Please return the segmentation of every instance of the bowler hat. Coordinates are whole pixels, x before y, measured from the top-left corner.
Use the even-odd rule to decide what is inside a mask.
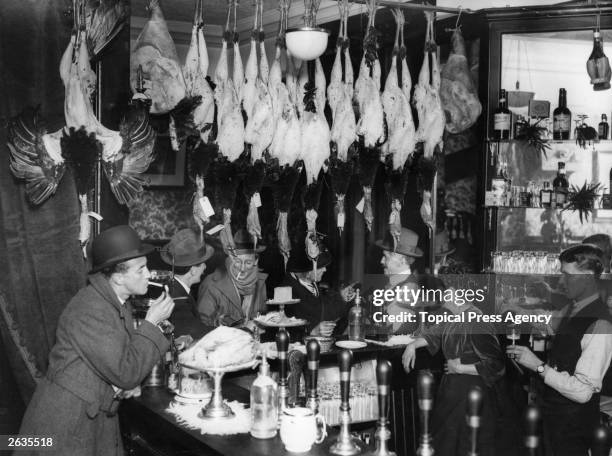
[[[246,254],[257,254],[262,252],[266,249],[266,245],[257,244],[256,248],[252,238],[246,229],[239,229],[233,236],[234,247],[229,249],[231,254],[237,255]]]
[[[90,273],[94,273],[106,268],[131,259],[144,256],[150,253],[154,250],[153,246],[142,243],[137,233],[130,227],[126,225],[119,225],[110,228],[102,232],[93,240],[92,247],[92,268]]]
[[[305,248],[294,248],[291,250],[289,258],[287,262],[286,269],[287,272],[308,272],[313,270],[313,261],[307,254]],[[316,265],[317,269],[323,268],[332,262],[332,257],[329,251],[320,243],[320,253],[317,258]]]
[[[385,250],[413,257],[419,257],[423,256],[422,250],[417,246],[419,238],[417,233],[409,229],[401,227],[399,242],[394,250],[394,244],[390,234],[388,233],[385,240],[379,240],[375,242],[375,245]]]
[[[166,264],[182,267],[188,267],[200,264],[210,258],[214,254],[214,249],[210,246],[201,241],[199,235],[194,232],[194,230],[188,228],[179,231],[173,236],[168,244],[164,247],[160,253],[161,258]]]

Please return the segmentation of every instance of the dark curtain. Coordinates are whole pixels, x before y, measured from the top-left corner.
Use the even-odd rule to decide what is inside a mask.
[[[26,200],[23,183],[14,179],[9,168],[6,125],[3,121],[0,130],[0,251],[0,290],[4,298],[0,297],[0,325],[5,353],[0,355],[8,357],[24,400],[28,402],[36,382],[35,376],[46,371],[49,350],[54,344],[57,321],[67,302],[85,282],[85,267],[78,241],[78,202],[72,174],[66,172],[55,195],[38,207],[30,206]],[[5,120],[18,114],[23,107],[40,105],[47,120],[49,132],[58,129],[63,123],[64,90],[59,74],[59,62],[70,36],[71,16],[65,14],[71,6],[71,0],[1,0],[0,10],[0,118]]]

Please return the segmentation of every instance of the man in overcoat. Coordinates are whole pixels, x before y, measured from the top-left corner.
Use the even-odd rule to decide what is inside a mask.
[[[92,243],[93,266],[89,276],[89,283],[72,298],[59,319],[55,344],[50,353],[49,367],[45,378],[40,381],[24,416],[19,435],[53,436],[52,450],[45,448],[40,453],[44,455],[79,456],[124,456],[117,411],[120,400],[131,395],[169,348],[169,343],[158,325],[170,316],[174,303],[165,293],[152,303],[142,324],[135,330],[128,298],[132,295],[146,294],[149,276],[146,255],[152,251],[152,246],[143,245],[133,229],[125,225],[113,227],[103,232]],[[32,455],[38,454],[37,450],[19,452]]]

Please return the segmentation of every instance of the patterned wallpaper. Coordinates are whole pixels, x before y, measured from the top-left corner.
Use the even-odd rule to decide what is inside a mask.
[[[178,230],[189,227],[196,227],[192,215],[192,209],[191,200],[193,193],[185,189],[151,189],[144,191],[129,204],[129,225],[135,229],[141,238],[151,240],[163,240],[168,239]]]

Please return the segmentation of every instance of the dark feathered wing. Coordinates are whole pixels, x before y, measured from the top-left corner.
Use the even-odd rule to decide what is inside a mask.
[[[87,0],[85,7],[87,37],[87,41],[89,53],[93,58],[103,51],[106,47],[121,30],[128,20],[130,13],[129,3],[128,0]]]
[[[104,161],[103,166],[105,174],[110,184],[113,193],[120,204],[126,204],[142,191],[142,186],[147,183],[141,175],[147,170],[154,157],[154,147],[156,136],[155,132],[149,123],[148,100],[135,99],[129,106],[126,114],[120,124],[120,132],[123,142],[122,151],[111,161]]]
[[[57,147],[56,151],[47,151],[43,137],[46,133],[44,121],[38,110],[29,108],[25,110],[19,115],[9,121],[8,128],[8,146],[10,154],[10,168],[15,177],[26,181],[26,192],[28,199],[32,204],[37,205],[42,203],[55,193],[65,170],[65,164],[61,156],[61,152],[58,134],[49,135],[48,144],[52,147]]]

